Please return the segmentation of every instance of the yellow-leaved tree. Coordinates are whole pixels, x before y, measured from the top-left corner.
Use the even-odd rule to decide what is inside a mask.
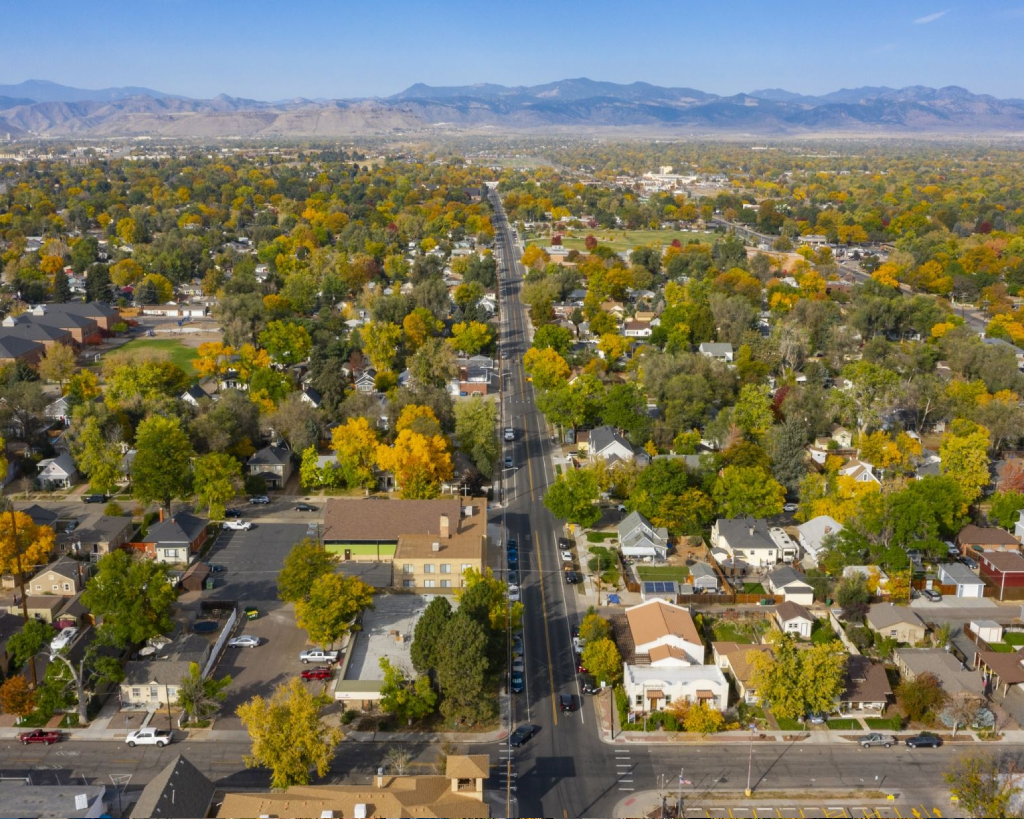
[[[360,487],[371,488],[377,483],[374,471],[378,441],[376,430],[372,428],[365,417],[359,416],[350,419],[343,424],[335,428],[332,434],[332,446],[348,487]]]
[[[393,446],[380,445],[377,449],[376,458],[378,467],[392,472],[404,498],[433,498],[439,496],[441,483],[451,479],[454,472],[447,439],[441,434],[428,436],[407,428],[400,431]]]

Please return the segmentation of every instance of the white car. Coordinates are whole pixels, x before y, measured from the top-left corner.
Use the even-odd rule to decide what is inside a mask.
[[[512,665],[512,672],[525,672],[525,663],[523,657],[519,656],[519,657],[514,658]]]
[[[787,513],[796,512],[798,508],[798,504],[792,503],[786,503],[783,507],[783,511]]]
[[[73,643],[78,633],[78,628],[74,627],[67,627],[60,631],[52,640],[50,644],[50,649],[51,655],[58,653]]]
[[[508,597],[510,602],[514,603],[520,601],[520,588],[516,585],[508,585]]]
[[[570,551],[566,550],[562,550],[560,553],[562,561],[565,563],[573,563],[573,557]]]
[[[252,521],[236,520],[228,520],[223,523],[223,528],[231,530],[250,530],[253,526]]]
[[[260,639],[261,638],[249,635],[242,635],[231,639],[227,642],[229,647],[248,648],[260,646]]]
[[[159,747],[163,747],[169,744],[173,739],[171,731],[152,728],[142,728],[129,733],[125,741],[128,746],[133,747],[137,745],[155,745]]]

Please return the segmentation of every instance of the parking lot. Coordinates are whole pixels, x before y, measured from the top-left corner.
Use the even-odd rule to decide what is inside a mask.
[[[277,601],[276,579],[285,558],[293,545],[306,537],[307,525],[300,523],[262,523],[256,520],[254,529],[240,531],[224,530],[219,535],[207,558],[210,563],[223,566],[225,571],[216,574],[216,585],[211,597],[224,600],[234,600],[243,605],[257,604],[263,601]]]

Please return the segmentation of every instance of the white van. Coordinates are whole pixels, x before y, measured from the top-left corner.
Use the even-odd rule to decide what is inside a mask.
[[[74,627],[67,627],[62,630],[53,639],[50,644],[50,649],[51,655],[59,653],[73,643],[78,633],[78,628]]]

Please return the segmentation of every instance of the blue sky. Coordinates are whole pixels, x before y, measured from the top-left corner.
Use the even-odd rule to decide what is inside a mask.
[[[723,95],[773,86],[810,94],[863,85],[959,85],[980,93],[1024,98],[1024,49],[1019,48],[1024,21],[1024,1],[975,0],[955,6],[946,2],[757,0],[588,0],[488,2],[484,0],[399,0],[355,3],[341,0],[72,0],[7,1],[0,3],[6,35],[0,54],[0,84],[39,78],[86,88],[139,84],[170,93],[206,98],[220,93],[253,98],[388,96],[417,81],[435,85],[476,83],[535,84],[570,77],[687,86]]]

